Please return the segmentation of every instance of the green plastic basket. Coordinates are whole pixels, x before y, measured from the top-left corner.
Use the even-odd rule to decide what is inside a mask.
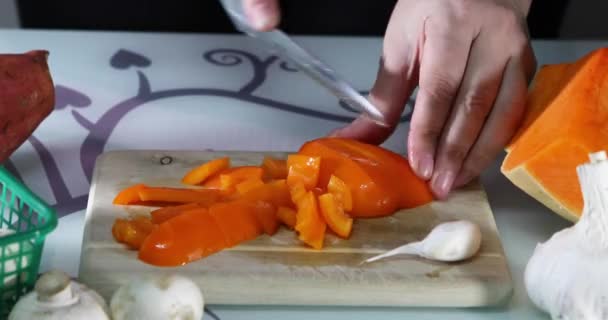
[[[43,247],[46,236],[57,227],[57,217],[53,209],[24,185],[12,176],[4,167],[0,166],[0,229],[10,229],[10,235],[0,237],[0,319],[5,319],[18,299],[28,292],[32,290],[38,275]]]

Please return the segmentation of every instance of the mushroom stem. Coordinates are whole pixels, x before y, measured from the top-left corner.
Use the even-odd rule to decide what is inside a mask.
[[[69,305],[75,303],[78,299],[74,296],[71,284],[71,279],[64,272],[53,270],[55,271],[50,271],[41,276],[36,283],[35,287],[35,291],[37,295],[37,300],[43,303],[58,305]]]

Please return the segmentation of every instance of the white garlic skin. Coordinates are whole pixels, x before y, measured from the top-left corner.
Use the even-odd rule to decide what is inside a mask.
[[[135,279],[119,288],[112,297],[110,305],[113,320],[198,320],[202,319],[204,312],[204,298],[198,286],[188,278],[174,275],[162,275],[158,276],[146,276]]]
[[[549,314],[555,320],[583,320],[608,319],[608,163],[604,152],[589,155],[592,163],[577,167],[585,204],[582,216],[575,225],[556,233],[545,243],[537,245],[526,267],[524,281],[528,295],[535,305]]]
[[[525,270],[524,280],[528,295],[535,305],[550,314],[554,320],[608,319],[608,255],[595,253],[585,251],[585,245],[581,246],[579,240],[573,229],[566,229],[555,234],[547,243],[538,245]]]

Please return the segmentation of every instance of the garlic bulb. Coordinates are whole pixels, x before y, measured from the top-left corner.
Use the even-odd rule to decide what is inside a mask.
[[[526,267],[524,281],[529,296],[535,305],[551,315],[552,319],[568,320],[573,319],[608,319],[608,163],[605,151],[590,154],[591,162],[578,167],[577,171],[584,200],[584,209],[581,217],[575,225],[556,233],[546,242],[537,246]]]
[[[8,320],[28,320],[32,319],[43,320],[110,320],[107,306],[103,298],[96,293],[85,286],[72,280],[64,273],[60,271],[50,271],[41,276],[36,283],[34,291],[21,298],[10,313]]]
[[[114,294],[111,300],[110,306],[112,314],[113,320],[198,320],[202,319],[204,312],[204,301],[203,296],[198,286],[192,281],[185,277],[170,275],[172,276],[148,276],[138,279],[134,279],[126,285],[120,287]]]

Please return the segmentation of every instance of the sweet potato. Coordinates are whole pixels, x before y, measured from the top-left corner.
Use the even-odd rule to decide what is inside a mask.
[[[17,148],[27,140],[43,120],[52,112],[55,102],[55,93],[52,78],[47,63],[48,51],[38,50],[20,54],[0,54],[0,163],[4,162]]]

